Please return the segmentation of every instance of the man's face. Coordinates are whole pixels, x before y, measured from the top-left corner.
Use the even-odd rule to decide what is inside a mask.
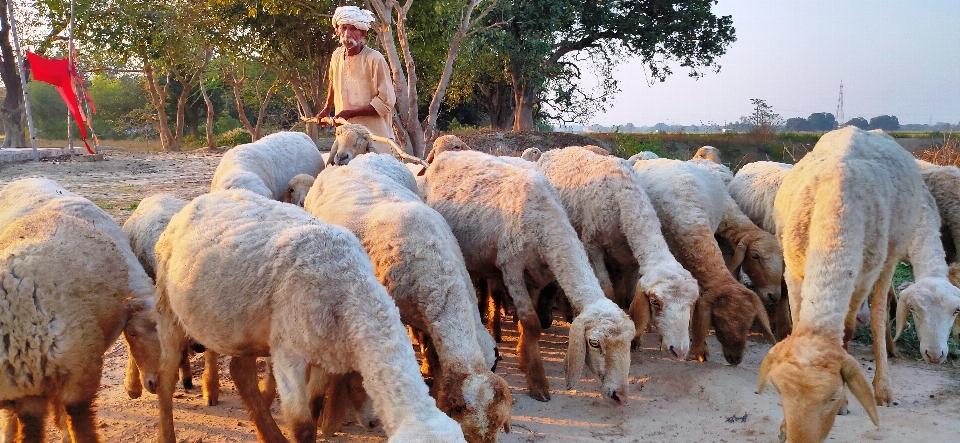
[[[343,46],[348,49],[353,49],[362,43],[368,31],[361,30],[350,24],[340,24],[336,31],[342,45]]]

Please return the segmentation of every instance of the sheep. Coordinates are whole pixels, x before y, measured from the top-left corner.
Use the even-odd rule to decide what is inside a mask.
[[[278,132],[262,138],[256,142],[240,145],[231,149],[225,153],[215,171],[211,184],[211,191],[234,189],[245,189],[275,200],[282,200],[291,179],[300,173],[315,176],[323,169],[323,161],[317,146],[307,134],[298,132]]]
[[[432,148],[426,159],[426,163],[433,163],[435,156],[442,152],[451,151],[471,150],[472,148],[461,139],[454,135],[443,135],[434,140]]]
[[[146,311],[132,310],[123,335],[130,353],[128,369],[139,368],[139,376],[134,372],[128,372],[125,387],[130,398],[140,398],[144,385],[151,394],[156,390],[159,353],[159,344],[154,317],[152,311],[155,300],[153,283],[140,264],[131,249],[127,237],[113,219],[89,200],[65,189],[52,180],[40,178],[26,178],[9,183],[0,190],[0,229],[29,214],[52,210],[75,216],[92,224],[111,238],[124,256],[127,274],[126,283],[129,302],[132,306],[147,306]]]
[[[527,285],[527,274],[537,290],[556,279],[579,314],[571,325],[568,350],[564,360],[566,385],[571,390],[580,380],[585,363],[598,377],[604,397],[623,405],[627,400],[630,342],[634,335],[634,326],[623,311],[605,297],[592,271],[585,251],[567,217],[556,193],[543,176],[531,168],[519,168],[490,155],[474,151],[444,152],[437,156],[420,183],[420,195],[427,204],[444,216],[461,246],[467,268],[473,277],[502,280],[516,307],[519,318],[520,339],[518,345],[521,366],[525,371],[530,396],[540,401],[549,401],[550,395],[537,343],[541,329]]]
[[[626,160],[628,165],[633,167],[637,161],[657,159],[660,158],[657,154],[649,151],[642,151],[633,155]]]
[[[930,192],[935,200],[941,218],[943,246],[945,250],[947,263],[952,263],[960,262],[960,215],[960,168],[953,166],[935,165],[921,160],[917,160],[921,175]]]
[[[147,197],[140,201],[137,208],[125,222],[121,228],[129,240],[131,247],[139,262],[152,280],[156,278],[156,262],[155,247],[158,239],[172,217],[189,202],[167,194],[156,194]],[[215,352],[202,350],[202,346],[191,345],[195,352],[204,352],[204,367],[202,388],[203,396],[209,406],[218,405],[219,393],[219,375],[218,356]],[[180,378],[184,389],[193,389],[192,374],[189,363],[188,352],[183,353],[180,369]],[[129,390],[138,390],[136,377],[130,376],[138,371],[132,360],[128,362],[127,376],[125,383]]]
[[[0,356],[0,365],[6,368],[0,376],[0,407],[3,411],[0,432],[4,441],[43,441],[45,417],[50,403],[66,439],[77,442],[98,442],[93,404],[102,374],[103,355],[122,333],[132,355],[145,370],[140,374],[150,390],[154,389],[159,346],[153,314],[154,301],[150,284],[136,260],[131,263],[129,245],[113,236],[119,229],[114,221],[91,202],[46,179],[23,179],[11,183],[0,190],[0,270],[0,297],[5,308],[0,316],[0,333],[4,338]],[[77,257],[78,251],[84,251],[85,256]]]
[[[358,370],[391,442],[435,441],[465,442],[460,426],[436,408],[419,373],[411,342],[400,320],[398,308],[375,277],[373,266],[356,237],[344,228],[326,224],[297,207],[273,201],[246,190],[230,190],[197,197],[173,217],[156,244],[158,309],[162,354],[158,399],[160,416],[158,442],[176,443],[173,426],[172,399],[177,364],[187,335],[222,354],[232,355],[230,369],[237,389],[254,422],[260,442],[286,442],[256,389],[255,357],[270,355],[281,398],[281,410],[298,442],[315,442],[317,429],[306,385],[308,377],[323,377]]]
[[[290,179],[281,201],[303,207],[305,197],[310,188],[315,180],[314,176],[307,174],[299,174]]]
[[[499,428],[509,431],[511,395],[506,381],[489,371],[495,363],[495,343],[483,326],[477,308],[477,300],[457,241],[443,217],[422,202],[419,196],[404,183],[414,183],[414,178],[404,165],[389,155],[368,153],[358,156],[346,166],[329,169],[321,173],[307,196],[304,209],[324,221],[347,228],[359,238],[374,264],[376,275],[400,308],[401,319],[416,330],[423,331],[429,336],[427,358],[434,382],[438,407],[460,423],[468,442],[494,442]],[[395,176],[403,176],[407,179],[396,180]],[[383,173],[391,168],[394,173]]]
[[[769,381],[780,394],[784,411],[784,421],[780,429],[791,442],[819,442],[825,439],[844,400],[843,387],[845,383],[866,410],[874,424],[878,423],[876,406],[889,404],[892,394],[883,336],[887,322],[886,296],[896,264],[906,252],[921,215],[913,206],[923,198],[923,182],[918,168],[909,153],[887,135],[847,127],[824,134],[813,149],[785,176],[775,199],[774,214],[777,236],[784,249],[786,281],[794,324],[792,334],[772,348],[764,359],[760,369],[759,393]],[[873,288],[872,321],[876,367],[872,394],[859,363],[843,349],[852,334],[857,308]]]
[[[534,162],[538,161],[543,153],[539,148],[535,147],[530,147],[523,151],[519,158],[529,161]]]
[[[776,228],[773,217],[773,212],[775,198],[785,176],[789,173],[793,166],[789,164],[767,161],[759,161],[746,164],[740,169],[728,185],[728,190],[730,194],[747,217],[758,226],[769,233],[775,234]]]
[[[358,124],[351,124],[345,122],[336,128],[336,138],[331,148],[327,161],[327,165],[345,165],[355,157],[367,152],[377,152],[375,148],[375,142],[386,143],[393,147],[395,155],[401,160],[410,163],[426,166],[427,162],[406,153],[393,140],[373,135],[365,126]]]
[[[606,149],[596,145],[583,145],[582,148],[586,149],[598,155],[610,155],[610,152]]]
[[[587,255],[605,293],[622,307],[629,308],[635,292],[637,298],[647,298],[654,311],[653,319],[662,337],[662,349],[668,356],[684,359],[689,349],[690,313],[698,295],[697,281],[680,264],[670,252],[661,232],[659,219],[635,172],[619,158],[594,154],[591,150],[579,147],[568,147],[563,149],[547,151],[537,162],[537,168],[556,190],[572,224],[586,248]],[[639,319],[649,315],[649,311],[643,310],[632,315],[635,321],[636,333],[640,333],[646,325]],[[608,273],[605,259],[625,268],[635,268],[633,272]],[[637,281],[636,275],[643,276]]]
[[[637,161],[634,166],[661,223],[662,232],[670,250],[677,259],[698,281],[702,291],[694,313],[692,339],[690,355],[703,361],[708,358],[706,339],[712,322],[727,362],[735,366],[741,362],[751,325],[757,321],[767,339],[774,342],[766,312],[758,296],[734,279],[724,263],[721,251],[714,238],[729,206],[730,197],[719,178],[703,169],[684,161],[664,159]]]
[[[701,146],[697,151],[692,158],[695,159],[701,159],[709,161],[716,164],[722,164],[720,152],[717,148],[710,146]]]

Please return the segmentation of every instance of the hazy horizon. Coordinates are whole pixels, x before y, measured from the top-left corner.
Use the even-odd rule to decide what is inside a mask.
[[[685,69],[677,66],[665,82],[649,86],[643,65],[637,58],[624,62],[614,72],[621,89],[606,112],[596,114],[589,122],[608,126],[630,123],[641,127],[658,123],[690,125],[734,122],[751,112],[750,98],[764,99],[784,119],[807,116],[817,112],[836,113],[841,80],[843,84],[843,122],[855,117],[870,118],[881,115],[894,115],[903,124],[959,123],[960,116],[960,0],[897,1],[887,0],[858,1],[794,0],[767,1],[749,0],[721,0],[713,7],[716,15],[732,15],[737,39],[720,59],[721,73],[710,72],[698,80],[688,77]],[[585,78],[585,85],[597,81]]]

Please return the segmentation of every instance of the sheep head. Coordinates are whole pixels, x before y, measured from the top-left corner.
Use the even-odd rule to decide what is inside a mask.
[[[690,347],[689,328],[693,306],[698,297],[698,284],[689,272],[682,268],[676,269],[657,267],[642,276],[637,285],[634,301],[631,305],[631,316],[635,321],[636,333],[640,334],[645,324],[637,324],[637,318],[642,318],[642,313],[633,313],[637,299],[646,299],[649,306],[649,317],[653,321],[661,335],[661,349],[669,358],[685,359]]]
[[[448,443],[460,443],[466,440],[459,424],[449,417],[439,412],[423,416],[418,416],[416,421],[406,421],[401,423],[388,439],[388,443],[416,443],[425,442]]]
[[[784,412],[784,422],[780,430],[785,432],[787,440],[794,443],[821,442],[825,440],[832,426],[845,394],[844,385],[848,386],[853,394],[864,407],[874,424],[878,424],[876,405],[872,391],[858,362],[843,349],[839,340],[834,340],[811,334],[793,334],[774,346],[764,359],[761,367],[758,393],[762,393],[767,382],[771,383],[779,393]]]
[[[772,344],[777,342],[771,330],[767,313],[763,305],[754,293],[739,283],[734,282],[709,289],[701,297],[697,304],[694,321],[695,340],[706,337],[710,324],[714,326],[716,337],[721,345],[725,359],[730,365],[738,365],[742,360],[750,330],[755,321],[759,323],[763,334]],[[707,355],[697,356],[706,359]]]
[[[710,146],[701,146],[692,158],[699,158],[707,160],[718,164],[722,164],[719,150],[717,148]]]
[[[773,305],[780,299],[784,267],[783,250],[774,236],[764,231],[758,229],[744,237],[736,246],[730,267],[734,268],[740,266],[750,279],[762,301],[766,305]]]
[[[291,179],[287,186],[281,201],[303,207],[306,196],[315,181],[315,177],[305,174],[298,174]]]
[[[954,286],[945,278],[922,278],[902,291],[898,300],[896,316],[896,339],[900,336],[906,324],[907,313],[912,313],[916,330],[920,340],[920,351],[926,361],[933,364],[942,363],[947,360],[947,341],[955,320],[960,312],[960,289]]]
[[[433,144],[433,147],[428,155],[426,159],[426,163],[432,163],[437,155],[443,152],[450,151],[458,151],[469,150],[473,149],[461,139],[454,135],[444,135],[436,139]]]
[[[512,408],[512,397],[508,384],[500,377],[488,371],[481,371],[477,373],[464,373],[451,370],[442,372],[437,400],[438,408],[459,423],[468,443],[493,443],[497,441],[497,435],[501,428],[509,434]]]
[[[147,388],[148,392],[155,393],[158,385],[161,347],[157,330],[157,322],[155,310],[155,298],[137,298],[131,297],[126,300],[127,319],[123,331],[123,336],[133,360],[139,370],[139,374],[127,374],[127,378],[139,376],[139,386]],[[138,385],[135,380],[125,380],[125,386],[132,389],[128,389],[128,394],[133,398],[139,397]]]
[[[372,140],[370,132],[365,126],[357,124],[348,124],[336,127],[336,138],[333,144],[328,158],[327,165],[345,165],[354,158],[359,155],[370,151],[372,147]]]
[[[603,298],[588,305],[574,320],[570,327],[568,350],[564,360],[566,384],[567,389],[573,389],[583,374],[584,363],[597,376],[603,396],[621,405],[627,404],[629,367],[630,363],[630,343],[635,334],[635,327],[625,313],[610,300]]]
[[[520,157],[525,160],[533,162],[537,162],[543,153],[539,148],[535,147],[531,147],[524,150]]]

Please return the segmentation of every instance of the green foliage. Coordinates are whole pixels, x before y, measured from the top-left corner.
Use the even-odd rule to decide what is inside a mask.
[[[252,139],[251,135],[243,128],[238,128],[231,130],[224,133],[214,138],[217,146],[225,146],[234,147],[241,144],[251,143]]]
[[[67,109],[65,104],[54,86],[43,82],[31,81],[27,86],[36,133],[38,138],[47,139],[65,139],[67,135]]]
[[[896,116],[883,115],[871,118],[869,122],[868,129],[881,129],[885,131],[894,131],[900,128],[900,124]]]
[[[615,143],[616,149],[614,154],[623,158],[628,158],[640,152],[647,151],[652,152],[662,158],[666,158],[669,156],[663,147],[662,139],[658,138],[641,139],[639,135],[633,134],[621,133],[617,132],[615,135]]]

